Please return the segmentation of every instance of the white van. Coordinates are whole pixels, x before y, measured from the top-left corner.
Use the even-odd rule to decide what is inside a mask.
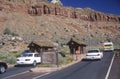
[[[113,43],[111,42],[104,42],[104,51],[113,51],[114,49]]]

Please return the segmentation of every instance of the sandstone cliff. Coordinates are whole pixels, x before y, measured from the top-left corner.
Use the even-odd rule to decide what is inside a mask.
[[[44,14],[49,15],[53,15],[65,17],[77,19],[81,19],[91,21],[102,21],[106,22],[104,21],[109,22],[120,22],[120,16],[113,15],[111,14],[107,14],[100,12],[95,11],[89,8],[83,8],[85,9],[80,8],[76,8],[68,7],[58,6],[48,3],[48,0],[5,0],[7,1],[3,0],[0,0],[0,8],[1,12],[3,10],[15,11],[18,11],[25,12],[31,15],[38,16],[40,16]]]
[[[79,8],[66,7],[56,6],[48,4],[49,5],[44,4],[40,5],[35,5],[30,7],[28,11],[29,14],[37,16],[35,15],[39,15],[39,16],[43,14],[55,15],[60,16],[71,18],[77,19],[81,19],[91,21],[102,21],[107,22],[105,21],[110,22],[120,22],[120,16],[117,16],[103,13],[92,10],[88,8],[83,9]]]

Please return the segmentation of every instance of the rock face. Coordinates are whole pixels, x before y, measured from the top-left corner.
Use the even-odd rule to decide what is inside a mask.
[[[26,3],[30,4],[30,3],[43,2],[48,2],[48,0],[5,0],[11,2],[15,2]]]
[[[85,20],[94,22],[92,21],[98,21],[113,22],[120,22],[120,16],[112,15],[99,12],[92,10],[88,8],[83,8],[85,9],[80,8],[76,8],[68,7],[59,6],[48,3],[48,0],[6,0],[7,1],[5,4],[5,0],[1,0],[0,1],[0,11],[5,10],[9,11],[24,12],[28,14],[36,16],[40,16],[44,14],[49,15],[61,16],[64,17],[71,18]],[[8,3],[10,2],[17,2],[16,4]],[[27,4],[35,4],[33,5],[25,5]],[[41,3],[44,2],[46,3]],[[24,3],[26,4],[23,4]]]
[[[120,22],[120,16],[111,15],[109,14],[105,14],[100,12],[94,11],[90,9],[87,8],[83,9],[79,8],[65,7],[58,6],[47,4],[39,4],[41,5],[36,5],[32,6],[28,9],[28,13],[31,15],[40,16],[43,14],[55,15],[65,17],[77,19],[79,19],[91,21],[100,21],[115,22]]]
[[[120,22],[120,15],[119,17],[114,15],[109,15],[98,12],[94,12],[89,15],[89,20],[94,21],[102,21],[115,22]]]

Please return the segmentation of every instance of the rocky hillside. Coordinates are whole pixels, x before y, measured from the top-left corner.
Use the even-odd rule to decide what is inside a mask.
[[[85,44],[90,45],[97,46],[95,45],[101,46],[104,41],[109,40],[113,41],[115,45],[119,46],[120,45],[119,40],[120,42],[120,16],[110,14],[106,14],[101,12],[95,11],[89,8],[83,8],[85,9],[79,8],[68,7],[56,5],[52,3],[51,3],[47,0],[0,0],[0,34],[2,35],[5,29],[8,28],[14,33],[22,37],[25,43],[28,43],[35,40],[37,41],[40,40],[44,40],[59,44],[59,45],[66,44],[69,40],[71,38],[75,38],[81,41],[87,43]]]

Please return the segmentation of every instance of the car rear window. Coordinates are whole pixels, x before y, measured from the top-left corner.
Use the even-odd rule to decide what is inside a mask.
[[[33,56],[37,57],[40,57],[40,54],[36,54]]]
[[[100,51],[97,50],[89,50],[88,53],[96,53]]]
[[[32,57],[34,55],[32,54],[28,54],[26,53],[21,56],[23,57]]]

